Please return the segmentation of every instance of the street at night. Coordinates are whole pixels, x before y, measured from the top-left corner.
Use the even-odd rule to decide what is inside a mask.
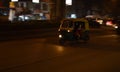
[[[91,29],[90,34],[90,41],[89,39],[88,43],[77,42],[67,42],[63,45],[60,45],[58,39],[58,35],[57,28],[49,30],[43,33],[44,32],[39,33],[35,35],[31,35],[27,36],[23,35],[24,36],[15,36],[12,38],[7,40],[4,38],[5,40],[0,41],[0,72],[119,72],[120,70],[120,46],[120,36],[117,35],[113,29],[105,28],[103,27],[99,29]]]
[[[0,72],[120,72],[120,8],[120,0],[0,0]]]

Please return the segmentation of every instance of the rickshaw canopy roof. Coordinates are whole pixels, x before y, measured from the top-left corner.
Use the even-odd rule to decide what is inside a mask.
[[[85,29],[88,30],[89,30],[89,24],[87,19],[83,18],[78,18],[74,19],[70,18],[71,19],[63,19],[61,22],[62,25],[64,21],[65,21],[77,22],[78,21],[85,22]]]

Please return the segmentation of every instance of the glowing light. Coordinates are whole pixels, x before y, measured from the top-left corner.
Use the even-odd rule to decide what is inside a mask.
[[[15,8],[15,6],[14,2],[10,2],[9,5],[10,8]]]
[[[66,5],[72,5],[72,0],[66,0]]]
[[[13,21],[15,15],[15,11],[11,9],[9,13],[8,21],[9,19],[9,21]]]
[[[116,24],[112,26],[115,28],[116,30],[118,27]]]
[[[62,38],[62,35],[59,35],[59,38]]]
[[[33,3],[39,3],[39,0],[32,0]]]
[[[13,2],[18,2],[18,0],[10,0]]]
[[[117,29],[119,27],[117,26],[113,26]]]
[[[72,32],[69,30],[67,30],[67,32]]]
[[[112,22],[111,21],[107,21],[106,24],[106,25],[111,26],[112,24]]]
[[[103,20],[97,20],[98,23],[103,24]]]
[[[76,14],[71,14],[71,18],[77,18]]]

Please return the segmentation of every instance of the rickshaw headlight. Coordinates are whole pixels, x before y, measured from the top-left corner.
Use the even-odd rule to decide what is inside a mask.
[[[72,32],[69,30],[67,30],[67,32]]]
[[[62,35],[59,35],[59,38],[62,38]]]

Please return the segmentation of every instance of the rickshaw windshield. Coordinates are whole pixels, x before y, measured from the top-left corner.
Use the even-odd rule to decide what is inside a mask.
[[[85,29],[85,22],[80,21],[76,21],[74,22],[75,26],[76,27],[80,28]]]
[[[66,21],[63,21],[62,27],[65,28],[69,27],[69,28],[73,27],[73,25],[72,21],[68,20],[64,20]]]

